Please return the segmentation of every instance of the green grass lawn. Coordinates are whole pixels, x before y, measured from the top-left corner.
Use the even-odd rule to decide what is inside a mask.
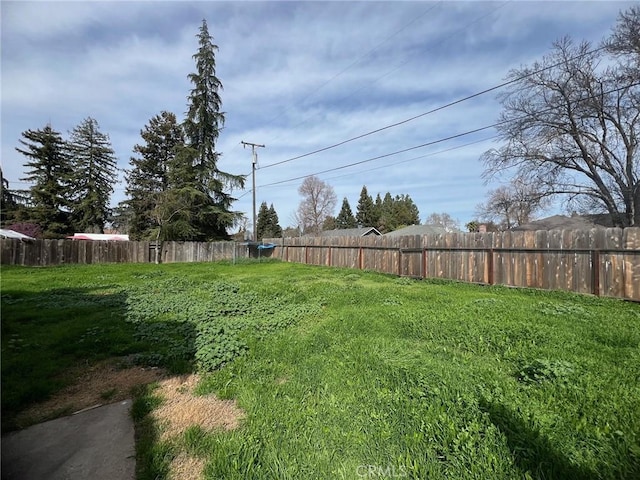
[[[239,430],[211,433],[192,427],[179,440],[147,448],[141,478],[166,475],[167,460],[182,450],[206,460],[206,478],[242,479],[425,478],[560,478],[640,478],[640,306],[622,301],[561,293],[402,279],[366,272],[269,262],[238,264],[104,265],[45,268],[2,267],[2,389],[3,429],[11,427],[11,417],[28,403],[45,397],[61,387],[60,373],[78,362],[134,353],[139,363],[164,365],[175,371],[208,370],[198,391],[236,399],[247,414]]]

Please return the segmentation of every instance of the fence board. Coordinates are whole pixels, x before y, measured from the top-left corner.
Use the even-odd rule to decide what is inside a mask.
[[[267,239],[264,241],[286,246],[274,253],[274,257],[291,262],[365,269],[404,276],[452,279],[467,282],[502,284],[512,286],[571,291],[640,300],[640,228],[623,229],[595,229],[588,231],[554,230],[550,231],[453,234],[398,237],[348,237],[337,240],[323,237],[307,238]]]
[[[38,239],[31,241],[23,241],[15,239],[1,239],[0,248],[0,262],[5,265],[42,266],[66,264],[121,263],[149,263],[155,262],[155,244],[147,241],[135,242],[92,241]],[[202,262],[222,260],[231,260],[237,257],[247,257],[249,253],[234,242],[163,242],[161,248],[161,262],[165,263],[184,262]]]
[[[290,262],[366,269],[403,276],[452,279],[466,282],[493,283],[513,286],[563,290],[640,300],[640,228],[613,229],[582,231],[557,230],[551,231],[453,234],[398,237],[331,237],[271,239],[264,240],[277,245],[270,256]],[[38,240],[26,242],[13,239],[1,239],[0,260],[2,264],[42,266],[75,263],[147,263],[155,261],[154,243],[56,240]],[[161,247],[161,263],[214,261],[249,256],[249,248],[232,242],[162,242]]]

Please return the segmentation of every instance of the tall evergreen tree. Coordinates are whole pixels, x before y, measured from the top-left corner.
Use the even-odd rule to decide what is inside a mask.
[[[396,224],[395,229],[401,226],[420,225],[419,210],[408,194],[403,194],[401,195],[396,195],[394,202],[394,219]]]
[[[109,201],[117,179],[117,160],[109,139],[108,135],[101,132],[98,123],[95,119],[88,117],[79,124],[70,134],[69,149],[73,171],[72,183],[73,199],[73,220],[74,226],[78,231],[93,233],[103,233],[105,224],[110,214]]]
[[[270,233],[272,238],[277,238],[281,237],[283,232],[282,228],[279,223],[279,219],[276,211],[272,203],[269,209],[270,226],[271,230]]]
[[[14,195],[9,188],[9,184],[8,180],[4,177],[2,169],[0,167],[0,188],[1,192],[0,215],[0,224],[3,225],[7,220],[11,219],[12,215],[16,208],[17,204]]]
[[[282,237],[282,229],[279,223],[278,216],[272,204],[268,208],[266,202],[262,202],[257,217],[257,225],[256,227],[258,239]]]
[[[349,203],[347,198],[345,197],[342,204],[341,209],[336,219],[336,229],[346,229],[353,228],[357,227],[357,223],[356,219],[353,214]]]
[[[409,195],[404,194],[393,197],[388,191],[380,203],[381,216],[378,225],[378,229],[384,233],[392,231],[403,226],[416,225],[420,223],[419,216],[419,212],[417,207]]]
[[[27,176],[21,180],[35,184],[29,190],[29,201],[31,205],[28,211],[28,218],[22,219],[37,224],[41,229],[43,237],[48,238],[62,237],[72,232],[68,210],[69,200],[67,196],[69,179],[71,174],[71,166],[69,162],[66,145],[59,132],[54,130],[49,124],[42,129],[36,130],[28,130],[22,133],[23,139],[18,140],[24,147],[15,149],[29,159],[24,165],[27,169]]]
[[[182,129],[177,122],[175,114],[164,111],[150,119],[140,134],[145,143],[135,145],[133,149],[138,156],[130,158],[131,169],[126,174],[127,187],[126,192],[129,197],[127,201],[129,220],[129,234],[132,239],[155,239],[158,226],[153,214],[161,193],[166,191],[168,187],[168,170],[170,166],[175,161],[176,149],[184,144],[184,137]]]
[[[366,186],[363,186],[357,206],[356,217],[357,224],[361,227],[368,227],[377,226],[378,220],[375,210],[375,206],[371,197],[368,193]]]
[[[382,216],[383,209],[382,204],[382,199],[379,192],[378,192],[375,199],[374,206],[374,217],[375,221],[373,225],[377,226],[380,224]]]
[[[193,212],[192,221],[197,222],[193,225],[198,237],[205,239],[228,238],[227,229],[240,219],[243,214],[229,210],[234,200],[224,189],[243,187],[245,177],[226,173],[218,169],[219,154],[215,149],[215,144],[225,120],[224,113],[220,111],[222,103],[219,93],[222,89],[222,84],[216,75],[215,54],[218,48],[208,30],[206,20],[203,20],[198,36],[199,50],[193,55],[196,65],[196,73],[190,73],[188,77],[193,86],[189,95],[187,117],[184,123],[184,129],[188,146],[193,150],[192,159],[196,181],[191,187],[199,190],[208,197],[205,212]]]
[[[257,239],[261,239],[265,237],[265,231],[267,231],[270,225],[269,210],[266,202],[262,202],[259,209],[257,216],[256,225],[256,229]]]
[[[187,146],[178,146],[175,157],[170,162],[167,175],[168,183],[168,189],[160,194],[153,213],[158,228],[156,240],[205,241],[222,238],[226,238],[226,231],[223,223],[234,224],[234,219],[229,217],[234,213],[222,211],[204,190],[198,180],[197,151]]]
[[[394,219],[393,198],[389,192],[387,192],[384,197],[380,204],[379,216],[378,225],[378,230],[383,233],[385,233],[395,230],[396,223]]]

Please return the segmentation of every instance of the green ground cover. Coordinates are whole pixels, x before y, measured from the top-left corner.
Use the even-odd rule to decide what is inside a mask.
[[[143,478],[163,477],[169,459],[183,449],[205,460],[207,478],[347,478],[640,478],[640,307],[633,303],[568,294],[403,279],[367,272],[276,263],[242,264],[116,265],[2,269],[2,396],[3,422],[28,403],[45,397],[62,386],[51,379],[74,363],[119,355],[133,355],[140,363],[164,365],[175,371],[209,370],[198,391],[236,399],[247,414],[240,429],[228,432],[206,432],[195,426],[174,442],[147,446]],[[140,422],[159,400],[141,393],[134,412]]]

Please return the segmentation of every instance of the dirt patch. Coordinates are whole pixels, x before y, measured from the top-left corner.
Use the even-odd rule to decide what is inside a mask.
[[[89,366],[76,367],[67,376],[75,379],[72,384],[58,392],[46,401],[31,406],[17,416],[17,425],[21,428],[57,417],[74,413],[84,409],[117,402],[131,397],[131,391],[133,387],[154,382],[166,377],[166,373],[163,369],[128,365],[125,359],[111,359]]]

